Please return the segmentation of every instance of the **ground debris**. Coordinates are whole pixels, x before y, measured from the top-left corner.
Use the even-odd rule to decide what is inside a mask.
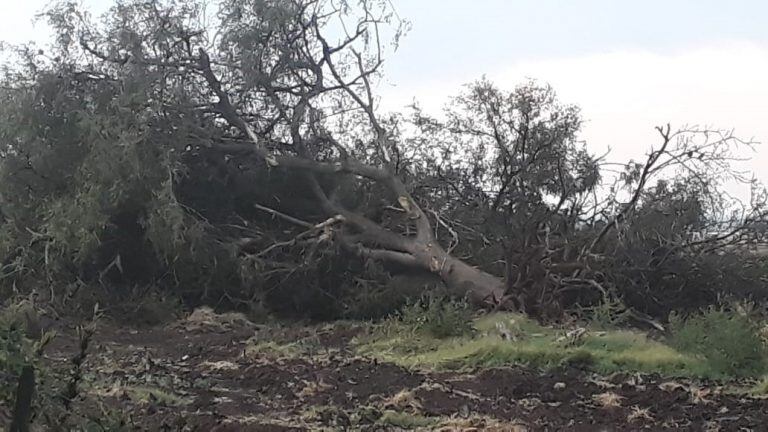
[[[523,367],[508,367],[469,371],[416,371],[355,355],[350,341],[357,330],[348,326],[298,329],[286,328],[259,331],[258,338],[250,325],[235,317],[223,317],[208,310],[199,311],[171,326],[133,331],[121,328],[101,328],[91,361],[85,403],[128,414],[137,431],[324,431],[347,430],[374,431],[401,430],[480,431],[522,431],[669,430],[756,430],[768,421],[768,400],[720,391],[717,385],[685,380],[675,381],[635,374],[603,376],[567,367],[547,373]],[[75,348],[73,338],[61,337],[47,358],[67,358]],[[51,360],[53,367],[67,365]]]

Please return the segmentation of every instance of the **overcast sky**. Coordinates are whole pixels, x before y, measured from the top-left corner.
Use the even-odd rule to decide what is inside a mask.
[[[767,143],[757,150],[750,167],[768,183],[768,1],[762,0],[649,0],[639,1],[593,0],[392,0],[400,16],[412,22],[412,29],[394,55],[385,63],[386,81],[381,87],[383,107],[397,109],[416,99],[429,109],[437,109],[463,85],[484,75],[508,90],[530,77],[553,85],[563,101],[580,105],[587,121],[582,136],[597,153],[611,146],[616,160],[641,156],[648,147],[658,141],[652,127],[662,123],[707,125],[735,129],[738,135]],[[49,0],[1,0],[0,39],[14,42],[45,37],[44,27],[32,28],[31,19]],[[82,0],[102,12],[111,0]]]

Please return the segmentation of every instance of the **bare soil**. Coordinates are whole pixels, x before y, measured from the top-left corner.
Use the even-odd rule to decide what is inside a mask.
[[[128,417],[137,431],[206,431],[409,430],[383,421],[384,412],[400,412],[432,422],[430,429],[451,431],[472,430],[547,431],[622,431],[645,430],[720,431],[768,430],[768,401],[744,396],[712,383],[673,381],[656,376],[624,375],[601,377],[575,369],[544,372],[517,367],[476,371],[472,373],[414,371],[356,356],[349,343],[362,330],[353,326],[273,330],[234,323],[226,326],[196,326],[176,325],[140,330],[101,325],[87,360],[86,390],[80,405],[94,409],[105,406]],[[76,337],[66,329],[46,353],[51,366],[65,368],[77,349]],[[292,341],[304,341],[305,347],[300,353],[248,352],[255,342],[272,341],[277,345]]]

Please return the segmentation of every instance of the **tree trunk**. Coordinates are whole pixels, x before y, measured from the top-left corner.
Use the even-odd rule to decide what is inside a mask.
[[[473,303],[486,306],[496,306],[502,303],[505,292],[506,285],[502,279],[498,277],[471,266],[460,260],[450,257],[447,271],[441,272],[440,276],[449,287],[460,292],[465,292]]]
[[[439,245],[428,244],[419,248],[414,255],[419,263],[424,267],[441,278],[451,291],[468,295],[469,301],[482,306],[497,306],[502,303],[506,290],[506,285],[502,278],[498,277],[472,266],[461,260],[452,256]]]
[[[15,405],[13,415],[12,423],[10,427],[10,432],[26,432],[30,430],[30,422],[32,414],[32,407],[33,397],[35,390],[35,377],[33,366],[24,366],[17,387]]]

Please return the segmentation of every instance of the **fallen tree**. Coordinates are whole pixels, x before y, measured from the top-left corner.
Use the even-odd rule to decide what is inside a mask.
[[[267,293],[298,310],[317,302],[273,293],[312,285],[328,303],[343,303],[348,292],[387,283],[390,273],[424,272],[442,280],[451,292],[486,307],[512,307],[539,317],[560,319],[568,309],[617,299],[662,316],[667,310],[633,303],[659,286],[680,285],[669,274],[693,271],[725,247],[762,241],[757,228],[765,218],[764,199],[727,218],[719,181],[728,177],[745,181],[729,164],[740,141],[732,133],[713,130],[658,128],[662,145],[651,149],[645,161],[620,164],[615,184],[608,185],[606,157],[594,157],[578,139],[581,122],[578,107],[559,104],[552,88],[529,83],[506,93],[485,80],[470,84],[439,119],[417,110],[410,116],[380,113],[375,95],[389,38],[395,47],[405,27],[386,3],[365,0],[355,7],[321,0],[261,1],[224,0],[213,23],[206,20],[203,2],[119,1],[101,25],[69,2],[60,2],[44,14],[57,32],[50,53],[22,47],[18,65],[5,76],[2,94],[2,215],[3,285],[7,290],[45,285],[64,289],[66,298],[88,284],[169,287],[193,302],[255,303]]]
[[[375,107],[373,83],[383,61],[379,34],[392,19],[389,9],[374,2],[362,2],[357,10],[313,0],[268,3],[258,2],[222,2],[217,40],[210,40],[202,27],[200,10],[195,7],[176,7],[159,1],[124,3],[112,10],[112,19],[103,29],[91,23],[86,14],[64,2],[49,10],[47,16],[59,33],[58,57],[51,68],[75,70],[70,76],[80,85],[95,83],[100,85],[132,83],[141,93],[131,110],[144,112],[150,129],[160,122],[168,123],[162,129],[185,130],[188,145],[180,149],[174,143],[163,151],[198,152],[201,148],[210,156],[268,170],[290,170],[312,193],[316,206],[307,214],[290,214],[294,221],[332,217],[340,223],[327,227],[344,249],[364,259],[389,262],[435,274],[457,292],[465,293],[477,303],[498,305],[506,289],[502,279],[474,267],[448,253],[435,236],[431,222],[398,173],[398,145],[391,126],[380,119]],[[354,188],[382,187],[399,211],[397,221],[388,226],[367,217],[363,213],[340,202],[337,189],[344,184]],[[326,33],[337,33],[337,43],[331,43]],[[299,223],[309,227],[317,222]]]

